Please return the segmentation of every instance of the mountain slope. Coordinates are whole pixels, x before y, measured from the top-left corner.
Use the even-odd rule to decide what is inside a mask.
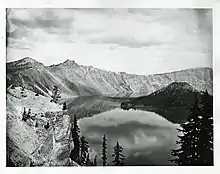
[[[152,106],[157,106],[165,108],[172,107],[184,107],[189,106],[189,108],[192,104],[194,96],[194,94],[199,94],[199,92],[192,87],[192,86],[185,82],[174,82],[163,88],[147,96],[144,96],[133,99],[132,102],[133,103],[137,105]]]
[[[25,58],[18,61],[7,63],[7,85],[12,84],[15,86],[25,86],[26,88],[36,92],[41,92],[47,95],[50,93],[54,85],[57,85],[62,92],[63,97],[76,96],[101,95],[113,95],[120,94],[125,95],[133,93],[139,93],[142,95],[147,95],[158,90],[159,90],[173,82],[186,82],[193,86],[195,89],[203,91],[208,90],[208,92],[212,94],[212,68],[201,68],[189,69],[170,73],[150,75],[139,75],[124,73],[122,72],[118,73],[102,70],[88,66],[79,65],[73,61],[67,60],[64,62],[57,65],[45,66],[33,59],[29,58]]]
[[[190,109],[194,103],[195,95],[197,95],[198,99],[200,99],[202,94],[202,93],[193,88],[192,86],[185,82],[173,82],[166,87],[151,94],[147,96],[143,96],[135,98],[132,98],[128,101],[122,102],[122,108],[126,109],[133,108],[139,109],[142,110],[152,111],[164,117],[170,121],[174,123],[181,123],[185,121],[190,112]]]

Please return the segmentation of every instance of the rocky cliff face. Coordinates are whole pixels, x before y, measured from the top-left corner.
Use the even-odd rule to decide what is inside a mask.
[[[139,75],[123,73],[119,73],[102,70],[88,66],[79,65],[72,61],[68,60],[58,65],[46,66],[30,58],[26,58],[15,62],[7,63],[7,83],[17,86],[24,86],[29,89],[37,92],[41,92],[45,95],[49,95],[54,85],[58,85],[62,92],[63,97],[74,96],[99,95],[111,95],[120,94],[125,95],[131,93],[139,93],[142,95],[147,95],[164,87],[173,82],[186,82],[193,86],[195,89],[203,91],[207,89],[209,93],[213,94],[212,85],[212,68],[200,68],[190,69],[168,73],[149,75]]]
[[[53,103],[49,103],[49,98],[41,96],[35,96],[33,92],[27,90],[27,97],[23,98],[16,95],[20,89],[16,88],[16,89],[8,91],[7,98],[7,164],[13,166],[76,166],[77,164],[69,159],[70,152],[74,145],[72,144],[71,137],[70,129],[71,127],[70,116],[63,112],[59,106]],[[24,107],[32,109],[31,116],[26,122],[22,121],[22,113]],[[48,122],[50,127],[46,129],[45,126]]]

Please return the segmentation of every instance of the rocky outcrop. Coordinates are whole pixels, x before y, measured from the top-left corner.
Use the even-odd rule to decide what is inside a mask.
[[[50,122],[50,126],[47,130],[39,124],[37,128],[32,125],[28,125],[27,122],[19,121],[13,123],[16,124],[22,124],[22,127],[18,127],[20,128],[15,130],[20,132],[15,132],[13,126],[10,126],[10,130],[8,130],[9,133],[7,137],[7,145],[9,150],[11,162],[18,166],[27,166],[31,165],[36,166],[69,166],[74,164],[69,158],[70,153],[73,147],[73,142],[72,144],[71,138],[70,127],[71,129],[70,116],[68,115],[62,115],[62,113],[53,113],[56,119],[54,122],[49,117],[48,121]]]
[[[71,138],[71,130],[70,132],[71,127],[69,123],[70,123],[70,117],[67,115],[63,115],[61,120],[61,124],[54,124],[57,126],[54,126],[53,131],[52,140],[53,138],[53,148],[51,152],[51,154],[48,161],[49,166],[68,166],[70,165],[70,161],[69,158],[72,147]]]
[[[46,105],[51,107],[52,112],[50,111],[44,112],[45,108],[38,104],[35,105],[30,101],[28,106],[32,107],[33,112],[31,113],[30,118],[26,121],[22,121],[22,110],[25,99],[26,100],[34,100],[32,93],[28,92],[26,93],[28,94],[27,98],[16,98],[10,94],[7,94],[7,160],[7,166],[76,166],[77,164],[69,159],[70,152],[74,146],[71,139],[71,119],[69,115],[62,111],[56,111],[52,107],[56,105],[49,102],[50,99],[42,96],[43,97],[38,98],[38,102],[41,103],[41,99]],[[37,107],[43,107],[41,108],[33,108],[34,106]],[[41,109],[41,113],[37,112]]]
[[[132,93],[141,93],[138,95],[147,95],[163,88],[173,82],[186,82],[193,86],[195,89],[203,91],[207,89],[210,94],[213,94],[212,83],[212,79],[213,77],[211,68],[197,68],[178,71],[169,73],[148,75],[139,75],[124,73],[119,73],[107,71],[88,66],[79,65],[73,61],[69,60],[66,61],[57,65],[46,66],[30,58],[26,58],[18,61],[7,63],[7,84],[13,84],[16,86],[24,86],[29,89],[36,92],[40,92],[45,95],[49,95],[54,85],[57,85],[62,92],[62,97],[77,96],[100,95],[111,95],[119,94],[126,95]]]

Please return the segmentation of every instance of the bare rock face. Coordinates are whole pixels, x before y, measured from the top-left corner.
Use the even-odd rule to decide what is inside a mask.
[[[70,118],[70,116],[66,115],[64,115],[60,117],[62,118],[57,121],[62,123],[60,124],[55,124],[54,129],[53,127],[54,131],[52,136],[53,142],[53,148],[50,155],[48,163],[49,163],[49,166],[69,166],[70,164],[69,158],[71,150],[74,147],[71,147],[71,136],[70,138],[71,131]]]
[[[22,111],[20,105],[24,102],[27,106],[26,99],[18,99],[8,94],[7,101],[7,162],[7,166],[76,166],[77,164],[69,159],[70,152],[74,146],[71,137],[71,119],[69,115],[62,111],[58,111],[38,113],[31,113],[30,118],[26,121],[22,121]],[[39,101],[47,102],[47,100],[42,97]],[[36,106],[38,105],[31,105],[31,102],[29,100],[29,106]],[[32,96],[26,97],[30,100]],[[48,97],[48,102],[47,107],[50,103]],[[34,111],[39,111],[35,107]]]

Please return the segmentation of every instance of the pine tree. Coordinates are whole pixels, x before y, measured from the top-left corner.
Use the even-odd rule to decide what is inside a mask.
[[[21,97],[27,97],[26,93],[25,95],[25,90],[24,86],[22,86],[21,91]]]
[[[58,91],[58,87],[55,85],[52,91],[52,97],[51,95],[52,99],[51,102],[53,102],[57,103],[58,99],[61,98],[60,92]]]
[[[97,166],[97,155],[96,155],[93,161],[93,166]]]
[[[67,110],[66,102],[64,102],[63,105],[63,110]]]
[[[213,123],[213,97],[209,95],[207,89],[206,92],[204,92],[202,96],[201,109],[202,114],[201,123],[200,135],[199,140],[199,144],[198,149],[200,153],[199,154],[198,164],[203,165],[213,165]]]
[[[87,141],[83,135],[80,139],[80,161],[81,165],[85,165],[86,163],[86,158],[88,153],[89,147],[89,145]]]
[[[27,118],[29,119],[30,117],[31,111],[30,107],[27,114]]]
[[[38,122],[36,120],[35,127],[38,127]]]
[[[90,159],[90,154],[88,152],[87,155],[85,165],[88,166],[92,166],[92,163]]]
[[[119,144],[118,140],[115,147],[114,145],[113,151],[113,155],[112,155],[114,158],[115,159],[111,162],[113,162],[115,166],[120,166],[124,165],[124,160],[125,158],[123,154],[122,153],[123,147]]]
[[[25,88],[23,86],[22,85],[21,90],[21,97],[24,93]]]
[[[26,108],[24,106],[24,110],[22,116],[22,121],[26,121]]]
[[[107,164],[107,140],[104,134],[102,142],[102,157],[101,157],[103,162],[103,166],[106,166]]]
[[[49,128],[49,123],[48,121],[46,125],[44,125],[44,128],[47,129]]]
[[[212,118],[212,112],[210,108],[212,108],[212,103],[209,98],[211,97],[206,94],[203,94],[201,103],[202,107],[200,107],[198,98],[196,94],[195,93],[194,103],[192,109],[191,107],[191,112],[187,119],[186,123],[181,124],[182,129],[178,129],[178,131],[183,135],[178,135],[179,139],[176,144],[180,144],[180,148],[172,151],[171,153],[175,158],[171,161],[176,163],[178,165],[185,165],[183,166],[192,165],[207,165],[210,163],[212,163],[211,159],[213,154],[210,149],[212,149]],[[210,156],[209,160],[210,162],[207,161],[207,156]]]
[[[71,129],[72,139],[74,143],[74,149],[71,151],[70,158],[74,161],[78,163],[81,161],[79,161],[80,153],[80,143],[79,136],[80,130],[78,126],[76,115],[74,115],[74,119],[72,128]]]

